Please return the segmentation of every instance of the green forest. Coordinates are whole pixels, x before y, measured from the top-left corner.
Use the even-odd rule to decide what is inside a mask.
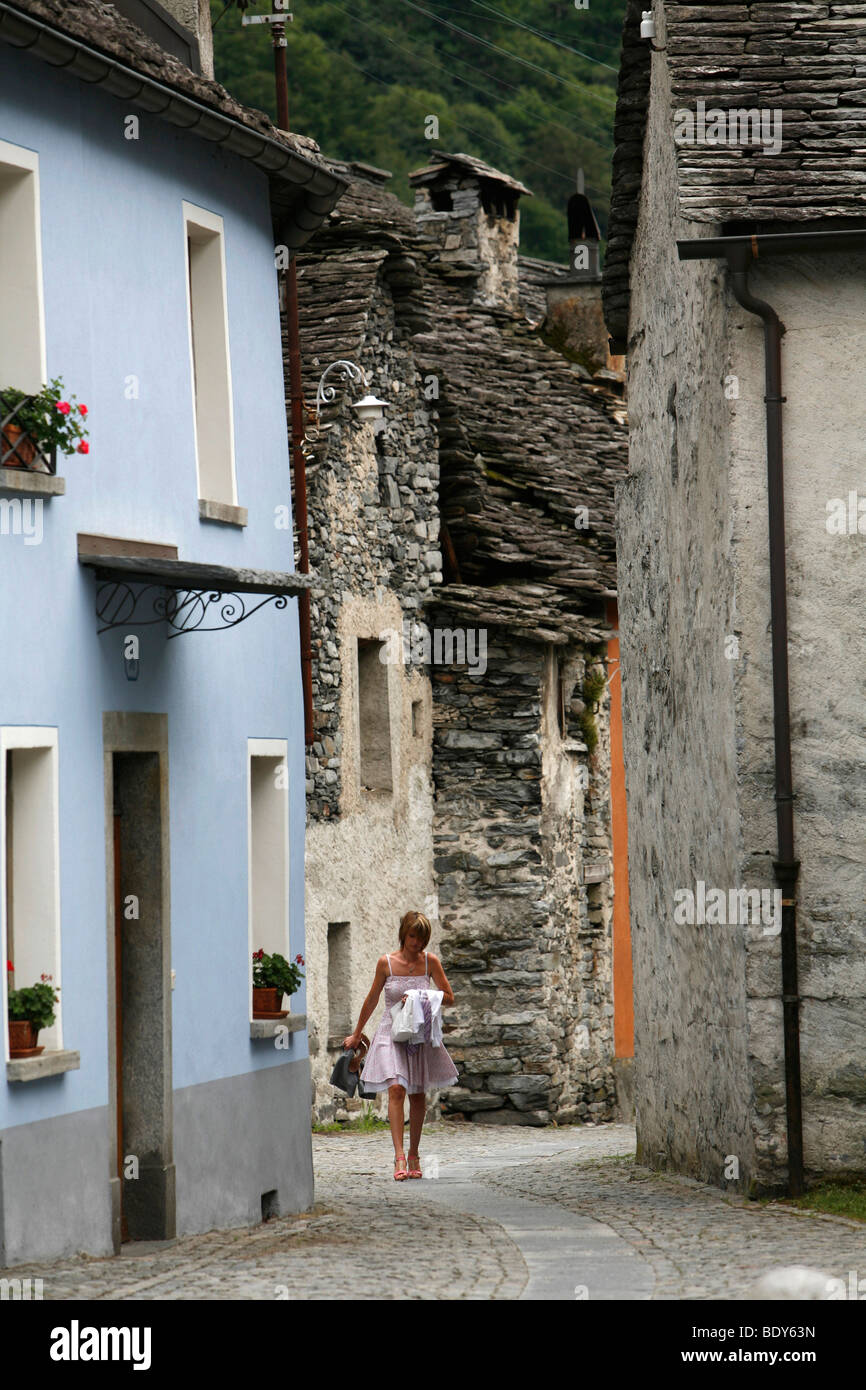
[[[584,168],[585,184],[604,234],[609,206],[613,116],[624,0],[532,0],[376,0],[297,0],[293,22],[286,28],[291,128],[314,138],[327,156],[365,162],[392,171],[391,190],[411,205],[408,172],[427,163],[436,150],[468,152],[521,180],[534,194],[521,203],[521,251],[556,262],[568,260],[565,203],[576,186],[577,168]],[[267,24],[242,26],[239,0],[211,0],[217,78],[241,101],[275,117],[273,55]],[[268,13],[269,0],[249,0],[247,14]],[[426,138],[430,115],[438,119],[438,139]]]

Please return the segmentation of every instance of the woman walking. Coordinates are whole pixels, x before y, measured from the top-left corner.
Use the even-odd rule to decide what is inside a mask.
[[[344,1048],[353,1049],[359,1045],[363,1027],[376,1008],[384,987],[385,993],[384,1016],[372,1040],[361,1075],[366,1089],[377,1092],[389,1090],[388,1114],[395,1153],[394,1179],[422,1178],[419,1147],[426,1109],[426,1092],[454,1084],[458,1079],[457,1071],[443,1044],[435,1047],[431,1040],[418,1043],[395,1042],[391,1035],[391,1008],[402,1001],[410,989],[436,989],[443,992],[443,1005],[453,1005],[454,997],[438,958],[426,951],[432,930],[429,920],[422,913],[410,911],[401,918],[399,933],[399,951],[379,958],[373,983],[361,1009],[356,1031],[344,1039]],[[410,1112],[410,1145],[408,1162],[403,1150],[404,1126],[404,1098],[408,1091]],[[418,970],[423,956],[423,974]]]

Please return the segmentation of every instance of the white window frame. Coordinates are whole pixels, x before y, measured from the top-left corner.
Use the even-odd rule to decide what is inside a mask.
[[[184,276],[186,291],[189,345],[190,379],[198,496],[200,501],[209,501],[237,506],[237,493],[231,359],[228,317],[224,222],[223,217],[182,200]],[[207,364],[217,380],[217,388],[223,401],[226,418],[223,424],[227,454],[216,463],[205,460],[203,464],[199,425],[196,383],[196,366],[193,336],[193,301],[189,261],[189,240],[196,241],[196,232],[199,240],[218,237],[219,249],[221,311],[215,316],[221,321],[222,341],[216,345],[219,360],[214,364],[199,363],[199,369]],[[224,471],[227,464],[229,477],[228,495],[212,496],[214,489],[209,484],[206,491],[203,482],[203,471]]]
[[[27,292],[35,290],[37,343],[35,353],[31,347],[27,356],[38,359],[22,369],[17,352],[14,366],[7,366],[0,355],[0,387],[16,387],[30,394],[36,394],[47,380],[44,289],[43,282],[39,155],[34,151],[0,139],[0,165],[17,171],[24,177],[30,176],[31,216],[27,218],[34,256],[30,272],[31,283]],[[23,234],[28,234],[28,228],[21,228]]]
[[[59,749],[57,728],[48,726],[5,726],[0,729],[0,832],[0,934],[2,938],[2,962],[5,976],[8,950],[6,877],[7,873],[6,852],[6,755],[8,750],[29,749],[49,750],[51,757],[52,801],[50,830],[54,859],[53,908],[53,937],[54,957],[50,971],[56,989],[61,990],[61,959],[59,808]],[[51,1050],[62,1050],[62,990],[54,1024],[50,1031],[54,1045]],[[6,1061],[9,1062],[7,987],[2,989],[2,1026]],[[17,988],[37,981],[18,981]]]
[[[253,834],[252,799],[252,758],[261,757],[280,759],[285,766],[287,785],[283,790],[284,798],[284,834],[282,840],[285,854],[284,867],[285,898],[284,911],[284,945],[280,948],[264,946],[270,955],[277,948],[289,961],[291,946],[291,815],[290,788],[288,768],[288,739],[247,738],[246,778],[247,782],[247,820],[248,926],[248,965],[249,971],[248,992],[250,1015],[252,1022],[252,953],[260,944],[254,937],[253,904]]]

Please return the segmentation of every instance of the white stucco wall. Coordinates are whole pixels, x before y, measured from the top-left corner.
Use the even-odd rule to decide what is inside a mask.
[[[866,676],[864,672],[864,595],[866,591],[866,534],[836,535],[827,532],[828,502],[855,493],[866,499],[866,409],[861,366],[866,350],[866,256],[815,255],[762,260],[749,276],[753,292],[774,306],[786,328],[782,346],[786,533],[795,851],[800,860],[798,907],[805,1164],[808,1171],[863,1168],[863,1102],[866,1097],[866,872]],[[732,372],[738,377],[739,398],[731,402],[733,532],[741,654],[735,666],[742,747],[740,790],[744,863],[750,881],[771,884],[776,835],[773,789],[772,700],[763,343],[760,320],[731,305]],[[748,975],[750,1050],[753,1056],[756,1142],[767,1173],[785,1154],[784,1078],[782,1044],[780,938],[772,936],[749,943]]]

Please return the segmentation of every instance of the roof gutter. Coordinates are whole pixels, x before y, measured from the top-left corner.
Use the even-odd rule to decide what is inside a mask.
[[[761,319],[764,326],[770,577],[777,838],[777,856],[773,864],[777,883],[782,891],[781,950],[789,1193],[793,1196],[802,1194],[804,1187],[797,940],[795,891],[800,864],[794,853],[793,793],[788,668],[788,636],[784,502],[781,340],[786,329],[771,306],[750,293],[747,274],[753,261],[764,255],[847,250],[866,251],[866,230],[734,236],[677,241],[680,260],[723,258],[728,261],[733,292],[740,306]]]
[[[53,28],[9,4],[0,0],[0,40],[15,48],[22,49],[88,83],[105,89],[109,94],[222,147],[257,166],[269,175],[274,216],[281,228],[284,242],[293,250],[305,243],[338,201],[348,186],[346,181],[272,137],[259,133],[237,120],[130,67],[115,58]]]

